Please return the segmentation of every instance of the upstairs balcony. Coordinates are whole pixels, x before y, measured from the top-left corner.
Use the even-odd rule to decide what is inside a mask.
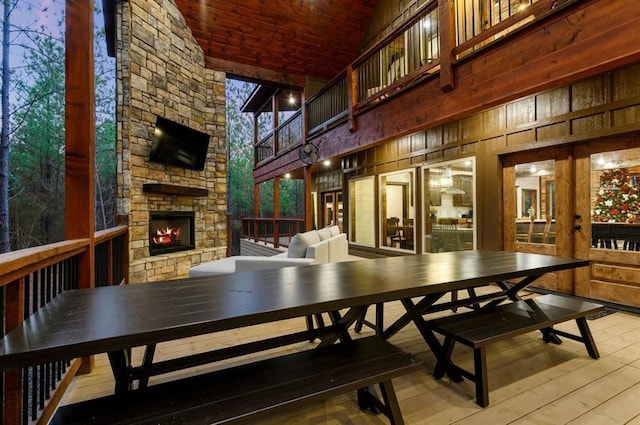
[[[303,165],[296,149],[308,142],[321,145],[321,158],[337,158],[365,147],[449,121],[493,105],[566,82],[567,78],[583,78],[634,60],[634,52],[621,46],[611,48],[619,43],[605,37],[621,38],[622,28],[609,32],[615,18],[594,1],[560,0],[469,0],[452,2],[434,0],[423,4],[405,22],[391,30],[378,42],[361,54],[351,65],[305,101],[303,107],[272,130],[256,139],[254,179],[257,184],[287,173],[301,179]],[[579,54],[577,44],[592,51],[593,55]],[[571,39],[576,30],[581,37]],[[623,28],[632,22],[619,22]]]

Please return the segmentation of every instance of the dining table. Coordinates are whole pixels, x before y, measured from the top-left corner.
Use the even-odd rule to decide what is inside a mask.
[[[406,312],[379,333],[387,340],[411,322],[418,327],[432,350],[439,350],[439,345],[427,327],[427,315],[447,293],[495,284],[498,291],[485,300],[480,296],[475,301],[499,302],[517,299],[518,293],[542,275],[587,266],[588,260],[519,252],[475,250],[371,259],[193,278],[65,291],[46,304],[0,340],[0,371],[107,352],[116,382],[115,393],[127,393],[137,380],[138,388],[147,385],[149,377],[203,364],[215,362],[317,338],[321,346],[352,339],[351,327],[369,306],[400,300]],[[284,335],[265,335],[262,339],[233,346],[212,347],[209,351],[154,362],[155,345],[163,342],[285,320],[327,313],[332,321],[324,327],[300,329]],[[133,347],[145,347],[145,353],[139,365],[132,364],[131,351]]]

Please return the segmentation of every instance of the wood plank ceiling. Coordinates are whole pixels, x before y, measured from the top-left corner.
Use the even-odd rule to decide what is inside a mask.
[[[303,75],[327,79],[333,78],[357,57],[360,45],[374,10],[375,0],[175,0],[177,5],[205,54],[207,66],[248,77],[288,75],[299,81]]]

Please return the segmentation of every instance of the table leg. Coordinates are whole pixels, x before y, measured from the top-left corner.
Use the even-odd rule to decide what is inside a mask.
[[[361,316],[368,306],[364,306],[354,307],[349,309],[343,316],[337,311],[329,312],[332,322],[332,327],[336,329],[336,332],[329,335],[323,336],[318,346],[327,346],[332,344],[339,339],[343,342],[351,340],[351,337],[348,330],[358,319]]]
[[[153,358],[155,353],[156,344],[153,344],[146,346],[142,366],[142,375],[139,381],[139,388],[144,388],[148,387],[149,375],[147,372],[147,368],[151,366],[153,362]]]
[[[114,377],[115,385],[114,394],[124,394],[132,389],[131,368],[131,348],[122,350],[109,352],[108,356]]]
[[[403,300],[402,302],[405,308],[406,312],[385,330],[380,335],[385,339],[389,339],[412,321],[415,323],[415,319],[419,316],[421,320],[423,312],[446,294],[444,293],[440,293],[436,294],[433,294],[426,296],[415,305],[410,299]]]

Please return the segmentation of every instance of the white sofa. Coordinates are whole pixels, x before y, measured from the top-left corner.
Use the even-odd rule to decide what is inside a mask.
[[[189,271],[189,277],[207,276],[219,274],[225,274],[243,271],[251,271],[334,262],[349,261],[347,234],[341,233],[337,226],[320,229],[296,234],[291,240],[287,251],[271,257],[249,256],[233,256],[192,267]]]

